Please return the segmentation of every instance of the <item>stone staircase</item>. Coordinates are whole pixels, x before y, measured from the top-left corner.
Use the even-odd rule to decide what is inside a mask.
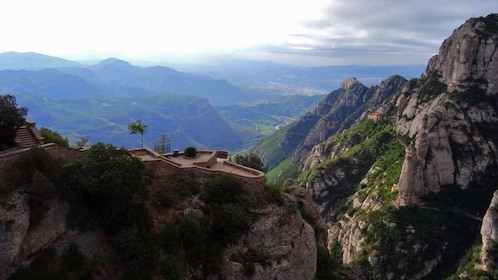
[[[21,126],[17,131],[16,141],[18,149],[19,148],[26,148],[38,146],[39,144],[36,139],[31,130],[28,126]]]

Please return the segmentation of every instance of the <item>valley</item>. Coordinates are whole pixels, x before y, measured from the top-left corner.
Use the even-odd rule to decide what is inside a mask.
[[[350,66],[298,67],[266,61],[224,60],[220,64],[160,66],[139,66],[112,57],[90,66],[38,54],[1,53],[0,69],[0,91],[13,94],[39,127],[48,127],[73,142],[89,136],[91,147],[81,149],[55,143],[22,152],[13,140],[9,149],[0,153],[0,270],[16,279],[36,279],[37,275],[54,275],[63,279],[320,279],[445,279],[449,280],[498,279],[498,14],[467,19],[448,36],[425,66]],[[146,145],[150,145],[163,133],[171,139],[172,149],[185,150],[162,157],[144,149],[127,150],[141,145],[138,135],[130,135],[128,125],[139,119],[147,124]],[[211,167],[222,162],[236,168],[229,155],[249,153],[264,172],[238,166],[251,174],[258,174],[257,180],[242,180]],[[15,66],[14,57],[34,60]],[[0,104],[11,116],[16,106]],[[78,266],[67,265],[76,258]],[[210,160],[200,160],[204,153]]]

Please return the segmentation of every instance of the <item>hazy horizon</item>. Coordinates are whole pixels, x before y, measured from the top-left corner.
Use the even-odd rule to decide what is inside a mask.
[[[214,58],[235,58],[274,62],[302,66],[346,65],[423,65],[437,52],[440,45],[457,27],[470,17],[486,16],[494,11],[496,4],[492,1],[475,2],[462,0],[422,1],[313,0],[288,2],[280,0],[270,1],[239,1],[215,0],[207,2],[194,0],[188,1],[167,2],[154,0],[134,1],[101,1],[91,0],[79,3],[57,0],[38,1],[28,0],[2,3],[0,23],[3,38],[0,51],[35,52],[77,61],[97,61],[110,57],[136,62],[198,63]]]

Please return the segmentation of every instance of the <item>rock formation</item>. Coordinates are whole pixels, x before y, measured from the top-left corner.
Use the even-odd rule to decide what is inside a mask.
[[[315,238],[315,232],[311,226],[304,221],[297,210],[292,205],[288,204],[284,207],[270,207],[262,211],[259,219],[254,223],[249,231],[239,240],[238,244],[231,246],[225,251],[224,258],[226,259],[223,272],[227,279],[310,279],[314,279],[316,271],[317,255],[317,250]]]
[[[439,192],[442,185],[456,184],[463,188],[468,187],[470,182],[478,180],[485,171],[496,162],[497,155],[496,143],[488,131],[494,127],[498,121],[496,109],[493,100],[497,92],[498,58],[495,51],[498,45],[498,34],[492,30],[498,25],[498,15],[491,15],[485,18],[471,19],[454,31],[453,35],[444,41],[437,56],[431,59],[427,68],[421,79],[405,88],[403,94],[398,100],[398,110],[396,132],[400,135],[414,139],[416,156],[407,155],[407,168],[415,164],[408,165],[408,161],[417,158],[422,168],[422,185],[426,189],[417,193]],[[419,183],[410,182],[413,169],[404,169],[400,177],[400,199],[406,198],[415,189],[420,187]]]
[[[438,55],[431,64],[435,70],[439,71],[443,82],[448,85],[449,92],[474,85],[482,86],[487,95],[496,95],[498,92],[498,54],[497,50],[498,46],[497,22],[498,14],[493,14],[483,18],[474,18],[467,20],[464,24],[454,31],[452,35],[443,42]]]
[[[484,216],[480,232],[482,237],[482,247],[480,257],[481,262],[486,266],[490,262],[496,263],[498,260],[494,259],[490,254],[491,249],[497,249],[492,247],[498,242],[498,211],[497,213],[498,205],[498,191],[495,191],[489,207]]]
[[[359,274],[350,278],[381,279],[440,279],[454,273],[459,260],[448,260],[457,252],[462,255],[471,247],[483,208],[483,202],[495,186],[498,162],[498,90],[497,86],[498,68],[496,50],[498,46],[498,14],[471,19],[457,29],[442,45],[438,55],[432,58],[420,78],[407,81],[398,93],[368,109],[353,121],[359,124],[314,145],[300,163],[304,171],[296,181],[308,189],[329,226],[329,248],[339,248],[343,261]],[[480,259],[483,264],[496,263],[490,254],[498,237],[497,193],[494,197],[483,221],[481,230],[483,246]],[[380,137],[377,146],[390,145],[387,153],[374,157],[379,150],[365,143],[373,143],[373,133],[381,127],[377,122],[373,128],[361,120],[376,112],[387,120],[394,120],[394,143]],[[353,137],[359,128],[367,127],[371,133],[358,141]],[[392,166],[381,161],[392,160]],[[420,207],[402,207],[406,205]],[[362,166],[367,161],[368,167]]]

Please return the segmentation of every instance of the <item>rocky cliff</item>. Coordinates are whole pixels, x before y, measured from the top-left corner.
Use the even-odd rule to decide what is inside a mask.
[[[3,161],[0,153],[0,280],[14,274],[14,279],[33,279],[58,277],[73,279],[84,277],[95,279],[119,279],[123,277],[135,278],[153,274],[158,279],[172,277],[180,279],[217,279],[221,277],[228,279],[313,279],[317,271],[318,247],[325,248],[324,224],[307,192],[284,194],[278,189],[267,190],[263,193],[251,193],[238,181],[228,175],[210,178],[157,171],[153,180],[144,173],[144,165],[124,150],[117,149],[111,145],[96,144],[80,159],[55,159],[44,149],[34,149]],[[306,222],[305,217],[314,217]]]
[[[484,173],[495,166],[497,157],[496,138],[493,134],[498,124],[496,103],[498,91],[496,87],[498,71],[498,56],[495,51],[498,47],[497,16],[492,15],[485,18],[471,19],[454,31],[453,35],[444,41],[438,55],[431,59],[426,71],[414,86],[406,89],[398,101],[398,111],[396,129],[397,134],[411,138],[404,167],[400,177],[400,204],[415,202],[421,195],[431,192],[438,192],[442,186],[452,184],[465,188],[472,182],[479,180]],[[414,175],[421,179],[413,183],[409,182]]]
[[[325,156],[321,156],[320,144],[335,134],[349,128],[357,120],[375,117],[378,121],[392,112],[393,108],[391,97],[399,91],[407,81],[399,75],[394,75],[383,81],[377,86],[367,87],[355,78],[349,78],[342,82],[340,87],[329,94],[312,110],[292,124],[262,142],[271,145],[270,149],[263,144],[255,149],[264,156],[265,162],[270,169],[286,162],[291,162],[291,167],[287,166],[283,167],[283,174],[287,174],[286,170],[299,169],[300,161],[306,160],[305,168],[309,168],[311,161],[315,162],[322,161]],[[307,154],[313,150],[314,157]],[[297,174],[289,174],[292,176]]]
[[[494,273],[493,268],[481,273],[473,272],[477,266],[456,269],[475,240],[476,234],[481,231],[483,243],[479,264],[493,263],[496,221],[493,201],[488,209],[489,201],[497,187],[498,130],[497,83],[498,69],[496,49],[498,45],[498,15],[469,19],[443,43],[437,56],[433,56],[421,77],[401,84],[396,89],[395,94],[375,95],[369,98],[371,106],[360,115],[355,115],[353,127],[331,137],[315,133],[305,139],[317,140],[301,158],[300,164],[303,171],[296,183],[306,188],[318,205],[329,226],[329,249],[335,254],[339,253],[354,279],[442,279],[453,274],[471,278],[477,275],[490,275]],[[347,99],[351,105],[356,100]]]

